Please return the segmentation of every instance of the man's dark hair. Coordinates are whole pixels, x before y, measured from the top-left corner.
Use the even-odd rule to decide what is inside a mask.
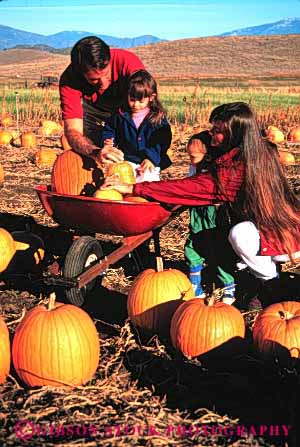
[[[81,73],[85,73],[92,69],[102,69],[106,67],[110,60],[110,50],[108,45],[103,41],[99,38],[95,36],[89,36],[83,38],[77,42],[74,46],[71,51],[71,63],[73,68]]]

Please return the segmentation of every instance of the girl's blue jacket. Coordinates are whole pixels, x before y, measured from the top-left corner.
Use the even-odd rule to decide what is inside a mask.
[[[124,152],[124,156],[125,160],[139,164],[146,158],[150,160],[154,165],[164,169],[171,165],[171,161],[166,153],[171,144],[172,136],[170,125],[164,116],[159,125],[152,125],[146,117],[137,129],[131,117],[130,112],[119,109],[119,111],[106,121],[102,136],[102,148],[105,139],[114,138],[114,145]]]

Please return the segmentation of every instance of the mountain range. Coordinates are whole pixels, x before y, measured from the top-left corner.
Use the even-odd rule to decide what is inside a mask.
[[[220,36],[231,36],[254,35],[279,35],[296,34],[300,34],[300,18],[290,18],[271,23],[269,23],[257,26],[249,27],[235,30],[218,35]]]
[[[57,49],[59,53],[61,49],[66,49],[71,47],[80,39],[93,33],[82,31],[64,31],[47,36],[35,33],[28,32],[2,25],[0,25],[0,50],[18,47],[28,48],[29,47],[36,47],[39,49],[46,49],[49,51]],[[224,33],[217,36],[240,36],[247,35],[251,36],[260,35],[277,35],[300,34],[300,18],[290,18],[271,23],[239,29]],[[95,34],[106,42],[110,47],[128,48],[146,45],[167,41],[151,35],[146,35],[130,38],[121,38],[105,35]]]
[[[77,41],[86,36],[95,35],[102,39],[111,47],[126,48],[156,43],[164,40],[151,35],[146,35],[130,38],[121,38],[93,33],[84,31],[64,31],[47,36],[39,34],[28,32],[2,25],[0,25],[0,49],[7,49],[22,45],[30,46],[43,45],[57,49],[68,48],[72,47]]]

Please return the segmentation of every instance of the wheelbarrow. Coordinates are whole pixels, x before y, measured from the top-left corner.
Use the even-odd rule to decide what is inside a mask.
[[[35,189],[45,210],[52,219],[66,229],[73,230],[76,237],[66,254],[62,271],[62,276],[50,276],[43,280],[49,285],[57,285],[65,287],[67,299],[73,304],[79,306],[83,306],[87,294],[95,284],[96,278],[104,274],[108,267],[134,251],[139,246],[153,236],[156,256],[160,256],[159,235],[161,227],[167,223],[179,213],[183,211],[183,207],[175,207],[167,209],[157,202],[133,202],[106,200],[92,197],[61,194],[52,191],[50,186],[44,185],[37,185]],[[104,257],[100,241],[90,234],[99,233],[118,236],[123,236],[121,246]]]

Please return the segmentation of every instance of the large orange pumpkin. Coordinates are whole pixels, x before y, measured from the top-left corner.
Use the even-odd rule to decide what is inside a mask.
[[[71,149],[58,156],[53,166],[51,180],[52,190],[59,193],[73,195],[92,195],[99,187],[103,181],[103,173],[101,169],[97,167],[96,163],[90,158],[82,156]]]
[[[5,381],[10,369],[10,345],[9,334],[8,329],[5,322],[1,316],[0,314],[0,384],[1,384]]]
[[[20,140],[21,142],[21,146],[25,148],[35,148],[37,145],[37,141],[35,133],[29,131],[21,134]]]
[[[13,138],[11,133],[5,130],[0,130],[0,145],[7,145],[11,143],[12,139]]]
[[[0,273],[5,271],[15,254],[17,250],[25,250],[29,247],[28,243],[19,242],[14,240],[12,236],[8,231],[3,228],[0,228]]]
[[[300,127],[296,127],[290,131],[288,136],[288,140],[291,142],[300,143]]]
[[[93,322],[88,314],[79,307],[69,304],[55,303],[55,298],[51,295],[48,308],[42,305],[37,306],[27,313],[16,330],[12,346],[12,358],[15,370],[22,381],[30,386],[41,386],[45,385],[60,386],[76,386],[81,385],[92,379],[98,366],[100,349],[98,333]]]
[[[171,322],[171,340],[174,347],[186,356],[190,358],[197,357],[208,353],[217,348],[222,349],[227,344],[233,346],[245,338],[245,323],[242,315],[238,309],[222,302],[216,302],[212,297],[204,300],[197,298],[181,304],[175,312]]]
[[[295,163],[295,158],[293,154],[287,151],[283,151],[279,150],[279,157],[282,164],[286,166],[290,165],[294,165],[296,162]]]
[[[109,165],[108,168],[107,175],[109,176],[114,175],[118,175],[120,179],[121,183],[134,184],[136,184],[134,171],[132,166],[129,162],[123,161],[124,162],[114,163]]]
[[[55,150],[46,148],[42,148],[35,153],[35,162],[37,166],[42,167],[52,167],[57,158],[58,154]]]
[[[256,348],[261,352],[265,354],[277,354],[280,356],[289,353],[290,356],[300,359],[300,302],[284,301],[286,302],[276,303],[269,306],[259,313],[253,325],[253,338]]]
[[[146,269],[137,276],[132,285],[129,291],[127,305],[128,314],[133,324],[139,328],[165,335],[169,334],[170,321],[175,310],[183,301],[188,300],[194,297],[194,291],[191,283],[184,273],[175,269],[170,269],[164,270],[161,258],[157,258],[157,270],[151,269]]]

